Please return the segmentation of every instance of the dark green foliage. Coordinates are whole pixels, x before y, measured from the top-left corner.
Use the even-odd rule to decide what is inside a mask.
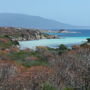
[[[12,44],[11,42],[6,43],[8,44],[0,43],[0,48],[6,49],[4,48],[9,48],[13,45]]]
[[[29,52],[21,51],[19,52],[13,52],[8,54],[11,58],[13,60],[22,60],[26,57],[30,55],[30,53]]]
[[[23,51],[18,52],[14,52],[7,55],[10,56],[12,60],[14,60],[19,63],[25,66],[26,67],[36,66],[43,65],[48,65],[48,62],[45,60],[44,59],[38,52],[31,51],[33,52],[28,52],[21,50]],[[32,56],[38,58],[38,60],[24,60],[28,57],[29,57]]]
[[[59,49],[58,53],[61,54],[69,50],[65,45],[61,44],[59,47]]]
[[[9,54],[7,54],[11,57],[12,57],[13,60],[23,60],[27,57],[31,56],[38,57],[40,59],[38,60],[43,60],[44,59],[38,52],[30,51],[32,52],[27,52],[23,50],[19,51],[21,52],[13,52]]]
[[[87,47],[88,45],[89,42],[90,44],[90,38],[87,38],[87,42],[84,43],[79,46],[83,47]]]
[[[56,89],[53,85],[48,82],[47,82],[43,84],[42,90],[56,90]]]
[[[90,38],[87,38],[88,43],[90,43]]]
[[[9,41],[6,43],[0,42],[0,48],[5,48],[3,49],[9,48],[13,46],[13,43],[10,41]]]
[[[17,41],[12,41],[14,45],[19,45],[19,42]]]
[[[81,88],[77,88],[67,87],[68,88],[64,88],[64,90],[83,90]]]
[[[10,39],[11,38],[7,35],[5,35],[3,36]]]
[[[75,90],[72,88],[64,88],[64,90]]]
[[[13,40],[9,37],[11,36],[6,35],[2,36],[1,34],[0,38],[6,41],[4,42],[5,41],[0,42],[0,48],[11,48],[13,46],[19,45],[19,42],[17,41],[11,41]]]
[[[43,65],[44,66],[48,65],[48,63],[44,61],[38,60],[36,61],[21,61],[20,63],[24,66],[26,67],[37,66]]]
[[[68,50],[68,49],[65,45],[61,44],[59,47],[59,50]]]

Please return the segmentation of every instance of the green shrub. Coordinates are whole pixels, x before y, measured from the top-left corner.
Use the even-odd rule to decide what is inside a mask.
[[[64,90],[75,90],[72,88],[66,87],[68,88],[64,88]]]
[[[19,45],[19,42],[17,41],[13,41],[11,42],[15,45]]]
[[[57,53],[61,54],[66,52],[66,50],[59,50],[59,52]]]
[[[10,36],[6,35],[5,35],[2,37],[9,38],[10,40]]]
[[[9,48],[13,46],[13,43],[10,41],[7,42],[9,43],[5,43],[1,42],[0,44],[0,48]]]
[[[37,66],[43,65],[44,66],[48,65],[48,63],[40,60],[36,60],[38,61],[27,61],[21,62],[22,65],[26,67]]]
[[[43,84],[42,90],[56,90],[56,88],[51,84],[47,82]]]
[[[87,38],[87,42],[90,43],[90,38]]]
[[[68,88],[64,88],[64,90],[83,90],[81,88],[77,88],[67,87]]]
[[[61,44],[59,47],[59,50],[68,50],[68,49],[65,45]]]
[[[13,52],[8,54],[11,58],[13,60],[25,60],[26,56],[27,57],[33,56],[39,58],[39,60],[45,60],[43,56],[39,53],[34,51],[28,52],[27,52],[23,50],[19,51],[21,52]]]
[[[61,54],[69,50],[65,45],[61,44],[59,47],[58,52],[58,54]]]
[[[38,52],[31,51],[33,52],[28,52],[21,50],[23,51],[17,52],[13,52],[7,55],[12,58],[11,59],[11,60],[15,60],[16,62],[21,64],[26,67],[37,66],[44,65],[48,65],[48,62],[45,60],[44,59]],[[26,60],[27,57],[32,57],[32,56],[37,58],[39,60]]]
[[[14,45],[17,43],[13,41],[12,41],[10,37],[7,35],[0,35],[0,38],[7,41],[8,42],[5,42],[1,40],[0,44],[0,48],[2,48],[7,49],[5,48],[10,48]],[[15,44],[14,44],[14,43],[15,43]]]

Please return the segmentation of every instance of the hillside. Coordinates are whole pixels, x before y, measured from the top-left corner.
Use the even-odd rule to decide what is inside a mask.
[[[62,45],[57,49],[54,49],[46,47],[40,47],[42,46],[37,47],[36,51],[34,51],[30,49],[20,50],[17,46],[16,42],[14,41],[9,37],[3,35],[1,36],[0,34],[0,90],[90,90],[90,45],[85,44],[80,46],[74,46],[71,50]]]
[[[76,29],[81,28],[81,29],[85,28],[83,29],[87,28],[85,29],[89,28],[90,28],[90,27],[79,27],[66,24],[58,22],[59,21],[52,20],[37,16],[33,16],[29,15],[19,14],[5,13],[1,13],[0,16],[0,26],[16,27],[31,28],[46,29]]]

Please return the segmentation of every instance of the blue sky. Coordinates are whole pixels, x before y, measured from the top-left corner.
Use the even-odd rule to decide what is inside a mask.
[[[52,19],[65,23],[73,25],[88,26],[90,26],[90,0],[0,0],[0,12],[3,13],[1,12],[17,13],[27,14],[31,15],[44,17],[47,18]]]

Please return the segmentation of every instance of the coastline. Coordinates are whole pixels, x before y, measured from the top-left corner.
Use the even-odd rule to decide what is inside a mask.
[[[38,40],[26,41],[19,41],[19,42],[21,49],[30,48],[30,49],[34,49],[38,46],[52,47],[54,48],[59,46],[61,44],[65,44],[63,45],[69,46],[78,45],[86,42],[87,40],[86,39],[90,37],[82,37],[84,38],[78,37],[80,38],[76,37],[72,38],[73,37],[69,37],[67,38],[53,39],[42,39]]]

